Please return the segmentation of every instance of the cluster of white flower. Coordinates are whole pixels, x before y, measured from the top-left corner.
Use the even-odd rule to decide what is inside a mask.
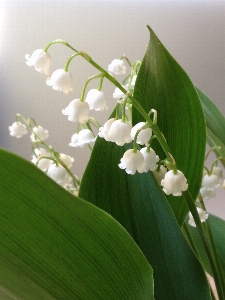
[[[35,125],[33,128],[30,121],[26,121],[28,126],[32,131],[30,137],[32,144],[33,153],[31,161],[33,163],[41,170],[54,180],[60,185],[65,188],[72,191],[76,185],[78,188],[79,182],[77,176],[72,174],[70,170],[74,161],[72,157],[63,153],[59,154],[54,151],[51,146],[46,146],[45,140],[48,139],[49,135],[48,131],[41,126]],[[18,121],[9,126],[10,135],[19,138],[28,133],[26,125]]]
[[[132,127],[128,117],[123,114],[121,118],[110,118],[103,126],[99,128],[98,136],[109,142],[115,142],[119,147],[134,140],[134,148],[126,151],[120,161],[119,167],[124,170],[129,174],[141,173],[150,171],[154,172],[156,178],[163,188],[163,190],[167,195],[172,194],[179,197],[188,187],[187,181],[184,175],[181,171],[175,169],[167,172],[167,168],[159,164],[159,157],[150,146],[150,140],[152,136],[152,130],[146,122],[141,122]],[[81,98],[72,100],[66,108],[62,110],[62,113],[67,116],[69,121],[79,123],[78,128],[83,128],[72,135],[69,145],[72,147],[82,147],[87,144],[93,143],[96,138],[90,126],[91,117],[89,116],[90,110],[102,111],[107,108],[107,101],[105,96],[101,89],[91,89],[87,94],[85,100],[83,94]],[[70,93],[73,89],[72,84],[72,76],[66,68],[57,70],[48,78],[46,83],[55,90],[62,91],[66,94]],[[37,71],[42,73],[49,74],[50,59],[50,55],[42,49],[37,49],[31,56],[27,55],[26,56],[28,66],[34,66]],[[137,76],[138,68],[136,67],[132,69],[132,74],[126,78],[130,80],[123,83],[122,88],[125,90],[121,91],[117,86],[113,94],[113,98],[117,100],[122,105],[126,105],[127,94],[123,92],[127,91],[131,95],[135,85]],[[128,70],[123,59],[114,59],[108,66],[108,72],[117,75],[125,75]],[[137,148],[138,143],[142,147],[139,151]],[[89,123],[88,128],[84,128],[85,123]]]

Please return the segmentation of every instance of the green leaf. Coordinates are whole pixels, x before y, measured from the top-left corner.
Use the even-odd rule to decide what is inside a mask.
[[[118,163],[129,146],[123,147],[119,147],[113,143],[107,142],[103,139],[98,138],[96,142],[89,162],[82,180],[81,187],[79,195],[108,212],[120,222],[128,231],[133,237],[143,252],[153,268],[154,274],[155,299],[159,300],[164,299],[170,300],[183,299],[210,299],[207,282],[202,268],[198,260],[191,250],[184,237],[177,223],[165,196],[155,179],[152,173],[129,175],[118,167]]]
[[[223,275],[225,279],[225,246],[224,242],[225,238],[225,221],[215,216],[210,214],[208,220],[212,233],[217,251],[219,256],[222,267]],[[212,272],[202,241],[198,233],[196,228],[192,227],[187,224],[186,227],[193,240],[195,250],[203,265],[205,270],[212,276]]]
[[[0,169],[1,173],[0,190],[0,201],[1,205],[0,216],[0,295],[1,299],[19,299],[23,300],[44,299],[57,299],[61,300],[76,299],[84,300],[131,299],[149,300],[153,299],[153,288],[152,269],[137,245],[121,225],[108,214],[91,204],[70,194],[60,187],[33,165],[25,160],[3,150],[0,150]]]
[[[135,84],[134,96],[147,112],[153,108],[157,110],[158,114],[158,124],[159,128],[165,137],[179,168],[185,175],[188,180],[189,185],[189,189],[193,198],[196,199],[200,188],[203,170],[206,141],[206,131],[204,115],[198,95],[191,81],[185,72],[174,59],[159,40],[150,27],[150,40]],[[183,197],[179,197],[168,196],[169,201],[175,215],[180,225],[184,222],[188,209]],[[161,159],[166,158],[160,146],[156,141],[152,145]],[[133,124],[143,121],[143,118],[137,110],[133,110]]]
[[[225,119],[217,107],[201,90],[197,89],[198,94],[200,98],[204,112],[206,121],[207,129],[209,136],[213,139],[208,139],[208,144],[209,142],[210,146],[214,146],[215,145],[211,142],[213,141],[216,145],[221,147],[221,149],[219,155],[221,155],[225,158]],[[225,162],[222,162],[224,165],[225,166]]]

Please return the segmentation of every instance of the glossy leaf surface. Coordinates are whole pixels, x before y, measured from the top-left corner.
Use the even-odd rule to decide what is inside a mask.
[[[165,196],[152,174],[141,174],[129,175],[123,170],[119,169],[118,164],[121,158],[128,147],[120,147],[113,143],[107,142],[103,139],[98,138],[96,142],[88,165],[83,178],[79,195],[94,204],[110,213],[114,217],[128,230],[138,244],[153,268],[154,275],[155,299],[159,300],[164,299],[170,300],[181,299],[210,299],[208,291],[208,287],[203,270],[199,262],[189,247],[180,230]]]
[[[189,186],[193,199],[196,199],[201,183],[204,162],[204,158],[206,142],[206,129],[204,116],[199,98],[194,86],[186,73],[165,48],[153,31],[150,29],[150,40],[137,79],[134,92],[134,96],[143,107],[148,112],[153,108],[157,110],[158,120],[158,126],[165,137],[175,159],[178,167],[185,175],[188,180]],[[178,198],[172,196],[168,196],[169,201],[179,224],[182,225],[188,212],[188,209],[183,197]],[[152,144],[161,160],[166,157],[160,145],[156,142]],[[144,119],[137,110],[133,110],[133,123],[136,124]]]
[[[19,299],[24,300],[43,299],[57,299],[61,300],[76,299],[85,300],[114,299],[132,299],[149,300],[153,299],[153,288],[152,269],[143,254],[130,236],[121,225],[105,212],[85,201],[70,194],[60,187],[33,165],[25,160],[3,150],[0,150],[0,170],[1,174],[0,189],[0,292],[1,299]]]

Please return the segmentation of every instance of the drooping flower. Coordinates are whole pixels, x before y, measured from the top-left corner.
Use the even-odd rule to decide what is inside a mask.
[[[113,98],[117,100],[121,100],[125,98],[126,96],[118,87],[116,88],[115,89],[113,94]],[[125,88],[124,85],[123,87]]]
[[[47,158],[41,158],[44,157],[51,157],[51,155],[46,149],[42,148],[37,148],[34,150],[35,154],[34,156],[33,154],[32,158],[31,162],[32,162],[40,169],[45,172],[46,171],[47,171],[51,164],[51,160]]]
[[[161,165],[158,171],[158,169],[157,169],[153,172],[156,179],[159,184],[161,184],[161,180],[165,177],[165,175],[167,172],[167,168],[162,165]]]
[[[200,193],[203,199],[203,200],[207,200],[207,199],[215,197],[216,193],[214,188],[209,188],[203,187],[200,189]]]
[[[202,186],[208,189],[213,189],[219,186],[220,184],[220,178],[217,176],[211,173],[211,174],[206,173],[203,177],[202,182]]]
[[[50,75],[52,76],[47,79],[46,83],[48,86],[52,86],[53,89],[57,91],[61,91],[65,93],[66,94],[68,94],[73,91],[72,82],[72,75],[68,72],[63,69],[59,69],[55,71]]]
[[[63,114],[68,116],[68,120],[74,122],[86,123],[89,119],[89,116],[88,116],[90,109],[89,104],[85,101],[80,101],[80,99],[73,99],[66,108],[62,110],[62,112]]]
[[[104,109],[107,110],[108,108],[107,104],[107,100],[104,93],[103,92],[96,89],[91,89],[87,94],[85,102],[86,101],[89,105],[91,110],[93,109],[97,111],[103,111]]]
[[[73,147],[77,147],[78,145],[78,134],[76,133],[74,134],[73,134],[71,138],[71,143],[70,141],[69,146]]]
[[[99,137],[104,138],[107,136],[109,131],[110,127],[115,120],[114,118],[111,118],[103,125],[104,126],[99,128],[99,134],[98,132]]]
[[[126,74],[126,66],[123,60],[119,59],[115,59],[111,62],[112,63],[108,65],[108,71],[116,75],[122,75]]]
[[[24,135],[27,134],[28,131],[26,130],[26,126],[20,122],[15,122],[10,126],[9,127],[10,135],[13,136],[17,137],[15,138],[20,138]]]
[[[162,188],[163,186],[163,190],[167,195],[171,194],[175,196],[181,196],[183,191],[186,191],[188,188],[187,180],[182,172],[179,170],[178,169],[176,173],[172,170],[169,170],[165,175],[164,179],[162,179],[161,184]]]
[[[137,138],[136,142],[141,145],[145,145],[148,146],[148,143],[152,135],[152,129],[148,127],[148,128],[141,130],[138,135]],[[134,139],[134,138],[138,130],[140,130],[144,125],[145,127],[145,122],[139,122],[132,128],[131,133],[131,137],[133,141]]]
[[[220,178],[223,178],[223,171],[220,167],[216,166],[213,166],[212,170],[212,174],[213,174]]]
[[[48,130],[45,130],[43,127],[39,126],[38,127],[34,127],[33,130],[33,131],[30,137],[32,142],[36,142],[38,141],[45,140],[49,137]]]
[[[49,75],[50,71],[49,72],[51,61],[51,59],[50,54],[42,49],[38,49],[34,51],[31,56],[28,54],[25,55],[26,63],[29,67],[30,67],[34,66],[35,70],[41,73],[46,73],[44,74]]]
[[[91,130],[87,129],[82,129],[78,134],[74,134],[71,139],[71,143],[69,145],[73,147],[83,147],[85,145],[92,143],[96,140],[96,138],[93,134]]]
[[[125,169],[126,173],[132,175],[136,173],[137,170],[139,173],[143,173],[145,171],[145,167],[144,158],[141,152],[137,150],[135,153],[133,150],[134,149],[130,149],[126,151],[121,159],[119,166],[121,169]]]
[[[157,168],[157,162],[159,161],[159,157],[157,156],[155,152],[152,148],[148,149],[149,148],[145,147],[140,150],[144,158],[145,166],[145,172],[151,171],[155,171]]]
[[[129,123],[125,122],[124,122],[120,119],[113,122],[110,127],[108,133],[105,138],[106,141],[115,142],[118,146],[122,146],[126,143],[132,142],[131,141],[130,133],[131,131],[131,127]]]
[[[47,175],[51,178],[56,182],[62,186],[65,187],[71,183],[71,178],[65,169],[61,165],[51,164],[47,172]]]
[[[206,221],[208,218],[208,213],[207,213],[202,209],[198,207],[197,206],[197,210],[199,215],[200,220],[202,223]],[[194,226],[192,227],[196,227],[196,224],[192,215],[190,211],[189,213],[189,222],[188,220],[189,225]]]
[[[62,154],[61,152],[59,157],[62,161],[69,169],[71,168],[74,161],[74,160],[75,159],[70,156],[63,153]]]

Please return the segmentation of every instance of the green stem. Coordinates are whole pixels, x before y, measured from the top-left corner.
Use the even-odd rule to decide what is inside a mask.
[[[204,233],[203,226],[200,220],[195,204],[191,195],[189,191],[188,190],[184,192],[183,193],[183,194],[189,209],[193,217],[199,233],[201,238],[207,255],[210,263],[213,274],[213,275],[217,289],[218,295],[220,300],[224,300],[225,299],[223,286],[221,273],[220,270],[220,266],[217,251],[213,248],[211,248],[211,239],[209,242]]]

